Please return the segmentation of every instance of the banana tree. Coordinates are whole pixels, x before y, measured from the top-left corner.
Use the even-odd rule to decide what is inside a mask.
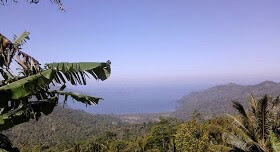
[[[24,32],[20,37],[15,37],[12,42],[0,33],[0,79],[2,75],[0,82],[0,131],[8,129],[18,124],[26,122],[32,119],[38,120],[42,114],[46,115],[50,114],[58,103],[58,96],[64,96],[64,102],[67,102],[68,97],[72,97],[76,101],[81,102],[87,105],[93,105],[97,104],[101,98],[70,92],[63,91],[67,85],[86,85],[88,78],[92,77],[97,80],[105,80],[110,76],[111,70],[110,66],[111,62],[110,61],[104,62],[86,62],[70,63],[66,62],[56,63],[49,63],[42,67],[40,63],[36,59],[22,51],[22,46],[29,38],[29,32]],[[14,63],[18,67],[16,75],[11,68]],[[51,89],[53,88],[60,88],[58,89]]]

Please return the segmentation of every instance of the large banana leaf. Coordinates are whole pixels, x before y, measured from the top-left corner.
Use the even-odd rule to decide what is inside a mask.
[[[11,83],[0,87],[0,96],[1,102],[0,100],[0,104],[1,106],[2,102],[12,100],[19,99],[36,93],[47,87],[52,81],[54,77],[54,70],[50,69],[49,69],[35,75],[29,76]]]
[[[0,87],[0,96],[1,102],[15,99],[19,99],[27,96],[32,94],[36,94],[39,91],[46,88],[54,79],[58,82],[60,81],[65,81],[65,80],[62,74],[73,84],[77,84],[77,82],[84,82],[80,84],[85,84],[85,75],[85,71],[91,74],[94,78],[104,80],[109,77],[110,73],[110,64],[106,63],[92,63],[89,62],[85,63],[62,63],[48,64],[50,69],[44,71],[35,75],[29,76],[4,86]]]
[[[65,78],[69,81],[70,81],[72,85],[80,84],[82,85],[86,85],[86,75],[88,78],[88,74],[92,75],[95,79],[99,80],[99,79],[103,81],[109,77],[111,72],[110,64],[110,60],[105,63],[95,62],[86,62],[70,63],[66,62],[56,63],[50,63],[45,65],[50,69],[54,69],[58,71],[55,76],[55,81],[58,83],[66,83]]]

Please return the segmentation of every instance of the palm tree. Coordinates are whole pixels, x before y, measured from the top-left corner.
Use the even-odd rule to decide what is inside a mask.
[[[273,98],[266,95],[262,98],[257,101],[252,94],[249,103],[249,108],[246,112],[244,108],[238,101],[233,101],[233,107],[238,111],[239,115],[229,115],[233,121],[232,127],[224,133],[223,137],[225,142],[232,146],[234,151],[246,151],[259,152],[278,151],[277,148],[279,148],[279,141],[276,136],[280,134],[278,134],[280,125],[279,116],[279,97]]]
[[[0,34],[0,131],[8,129],[18,124],[29,121],[30,119],[34,119],[38,120],[42,113],[46,115],[50,114],[58,103],[58,96],[65,96],[64,102],[66,102],[68,97],[71,97],[77,101],[84,103],[87,105],[96,105],[101,98],[88,96],[86,95],[63,91],[69,83],[73,85],[87,85],[86,79],[91,76],[97,80],[105,80],[109,77],[111,70],[110,65],[110,61],[100,63],[98,62],[87,62],[69,63],[65,62],[59,63],[51,63],[47,64],[43,67],[41,67],[39,61],[32,57],[22,51],[21,47],[29,38],[29,32],[25,32],[19,37],[15,37],[14,41],[12,42],[4,36]],[[15,63],[20,69],[19,73],[15,74],[12,72],[11,63]],[[60,86],[60,89],[50,89],[53,88],[58,88],[53,86]],[[1,74],[2,76],[2,82],[1,79]]]

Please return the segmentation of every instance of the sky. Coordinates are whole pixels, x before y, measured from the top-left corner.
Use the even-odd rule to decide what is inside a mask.
[[[64,0],[63,2],[66,12],[59,11],[57,6],[45,0],[36,5],[32,5],[23,0],[17,3],[10,2],[5,6],[0,6],[1,21],[0,32],[12,40],[14,34],[19,35],[25,30],[29,31],[31,40],[22,49],[43,63],[54,62],[102,61],[112,60],[112,74],[110,79],[100,84],[107,86],[113,85],[118,86],[134,85],[143,86],[210,84],[229,83],[229,82],[250,84],[266,80],[280,81],[280,50],[280,8],[280,1],[276,0],[267,1],[255,0],[126,0]]]

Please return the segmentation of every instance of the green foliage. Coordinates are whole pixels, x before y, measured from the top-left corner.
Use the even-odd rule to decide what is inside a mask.
[[[234,104],[234,108],[239,112],[239,116],[230,116],[233,121],[233,125],[229,129],[225,131],[224,136],[224,141],[236,149],[246,151],[257,151],[262,152],[267,151],[271,151],[272,148],[270,143],[271,139],[274,139],[274,144],[271,145],[274,147],[277,142],[275,142],[276,138],[269,137],[278,131],[279,125],[279,109],[278,111],[279,98],[274,98],[266,96],[258,100],[255,99],[253,95],[251,95],[249,110],[246,112],[242,105],[237,102],[233,102]]]
[[[122,151],[126,148],[128,144],[125,142],[121,140],[116,140],[112,142],[111,141],[110,147],[110,151],[114,152],[118,152]]]
[[[172,123],[169,121],[165,119],[161,119],[161,120],[159,123],[152,127],[151,131],[144,139],[144,150],[149,150],[168,151],[174,151],[172,144],[174,142],[174,138],[176,130],[176,126]]]
[[[223,152],[230,151],[242,151],[242,149],[238,149],[230,144],[224,143],[224,133],[235,133],[232,135],[238,135],[231,126],[233,120],[228,120],[227,117],[217,117],[199,122],[195,120],[187,121],[185,123],[172,119],[163,119],[159,122],[155,123],[133,124],[122,123],[118,118],[103,115],[92,115],[79,111],[72,112],[74,111],[57,106],[58,109],[47,117],[44,117],[37,122],[33,122],[33,124],[27,123],[12,128],[11,132],[6,132],[22,151],[34,148],[40,151],[89,151],[112,152],[118,151],[123,152],[141,152],[146,151],[150,152],[173,151],[185,151],[189,152],[193,151],[202,152],[206,151],[213,152],[219,151]],[[274,131],[274,136],[269,136],[271,145],[275,148],[279,147],[278,133]]]
[[[192,114],[192,119],[198,121],[198,122],[202,122],[203,120],[201,113],[197,110],[194,110]]]
[[[30,121],[30,123],[25,123],[14,127],[4,132],[16,145],[22,151],[29,151],[35,147],[38,151],[75,151],[75,149],[82,152],[85,151],[89,151],[114,152],[118,150],[121,152],[133,152],[156,151],[161,151],[156,147],[144,149],[147,140],[155,132],[153,128],[157,128],[160,126],[167,129],[170,126],[174,126],[175,131],[179,122],[172,119],[168,119],[164,122],[153,123],[133,124],[123,123],[120,119],[113,116],[103,115],[94,115],[88,114],[82,111],[74,110],[66,108],[62,108],[61,106],[56,106],[53,113],[52,113],[47,117],[43,117],[37,121]],[[173,147],[172,140],[171,139],[169,145],[169,151],[174,151],[170,148]]]
[[[97,80],[106,80],[110,75],[111,70],[110,67],[111,62],[109,61],[107,61],[107,63],[88,62],[70,63],[66,62],[56,63],[49,63],[45,65],[50,69],[53,69],[59,72],[56,73],[56,79],[57,83],[61,83],[61,80],[64,84],[66,82],[64,78],[65,77],[66,77],[68,81],[72,83],[72,85],[76,85],[78,84],[82,85],[86,85],[86,75],[88,78],[88,74],[89,74],[95,78]],[[62,75],[63,73],[64,77]]]
[[[182,124],[181,126],[179,126],[176,136],[176,141],[177,149],[180,151],[208,151],[210,150],[207,145],[208,141],[208,139],[207,135],[203,130],[202,126],[200,126],[196,121],[192,121],[186,124]]]
[[[229,124],[227,120],[222,117],[218,117],[204,122],[200,122],[200,123],[195,120],[192,120],[183,124],[179,125],[176,134],[175,142],[176,144],[176,149],[179,151],[185,152],[189,152],[220,151],[229,151],[230,149],[223,144],[222,137],[223,129]]]
[[[271,132],[270,133],[270,138],[271,148],[273,152],[279,152],[280,150],[280,142],[276,136],[275,133]]]

